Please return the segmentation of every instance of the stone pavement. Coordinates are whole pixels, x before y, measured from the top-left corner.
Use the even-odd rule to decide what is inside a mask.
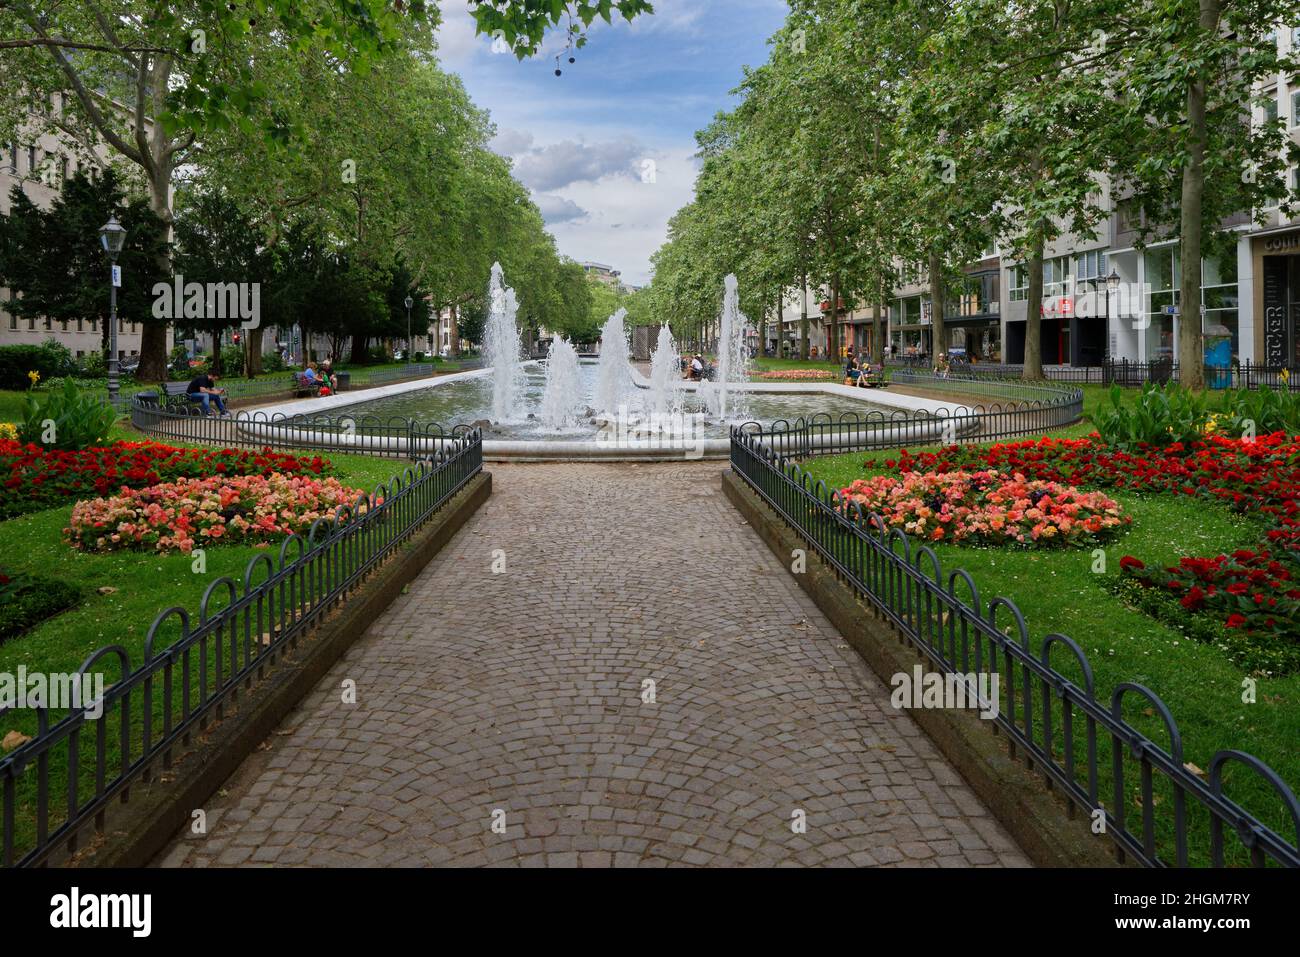
[[[166,865],[522,865],[526,866],[807,865],[1025,866],[1026,858],[906,713],[890,708],[888,694],[721,494],[716,463],[668,464],[494,465],[493,497],[209,804],[207,836],[182,836],[157,862]],[[356,704],[343,703],[343,685],[356,682]]]

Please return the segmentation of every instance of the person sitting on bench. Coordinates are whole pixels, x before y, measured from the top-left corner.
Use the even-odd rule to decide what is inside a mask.
[[[215,403],[220,416],[229,416],[222,398],[226,391],[216,387],[216,381],[220,375],[201,372],[187,386],[187,395],[191,401],[200,402],[202,406],[202,411],[205,416],[211,415],[211,404]]]

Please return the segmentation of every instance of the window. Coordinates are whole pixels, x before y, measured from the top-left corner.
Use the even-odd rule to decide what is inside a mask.
[[[1262,104],[1265,125],[1275,122],[1279,116],[1279,106],[1278,91],[1274,89],[1265,92]]]
[[[1023,301],[1027,299],[1028,277],[1027,265],[1022,264],[1010,268],[1008,272],[1009,300],[1014,301]]]
[[[11,142],[6,145],[6,151],[9,156],[9,168],[11,172],[16,173],[18,161],[18,149],[15,143]]]
[[[37,147],[34,145],[29,145],[27,149],[28,171],[28,176],[35,176],[37,167]]]
[[[1043,265],[1043,298],[1056,298],[1073,294],[1069,256],[1060,256],[1049,259],[1045,259]]]
[[[1293,128],[1300,125],[1300,90],[1294,90],[1291,94],[1291,113],[1290,124]]]
[[[1076,259],[1076,274],[1079,280],[1091,280],[1103,278],[1107,275],[1106,253],[1101,250],[1094,250],[1079,255]]]
[[[1122,232],[1138,229],[1141,224],[1140,211],[1135,200],[1131,198],[1120,200],[1117,206],[1118,229]]]

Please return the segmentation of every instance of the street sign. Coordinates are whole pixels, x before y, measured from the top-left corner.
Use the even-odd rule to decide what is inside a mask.
[[[121,267],[114,263],[111,267],[112,286],[120,288],[121,286]]]
[[[1177,305],[1167,305],[1163,307],[1163,314],[1170,316],[1177,316],[1179,312]]]

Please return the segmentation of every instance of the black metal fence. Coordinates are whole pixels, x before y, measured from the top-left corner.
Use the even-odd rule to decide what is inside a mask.
[[[1179,365],[1171,360],[1158,360],[1146,362],[1119,359],[1088,366],[1044,366],[1043,378],[1050,381],[1079,385],[1104,385],[1117,384],[1123,387],[1139,388],[1148,383],[1160,385],[1179,381]],[[1266,388],[1300,391],[1300,368],[1257,364],[1248,359],[1227,367],[1206,365],[1204,369],[1205,382],[1210,389],[1251,389]],[[953,362],[950,367],[951,374],[1011,378],[1022,378],[1024,373],[1023,364]],[[902,357],[888,360],[886,366],[897,369],[933,371],[935,364],[933,358]]]
[[[403,474],[329,518],[318,519],[305,537],[291,535],[280,545],[277,562],[264,552],[250,560],[240,582],[224,576],[211,582],[202,595],[196,621],[184,607],[172,607],[158,614],[144,638],[142,663],[133,668],[130,652],[120,644],[103,647],[89,656],[77,672],[80,687],[90,687],[91,677],[111,669],[103,697],[61,715],[50,707],[35,707],[35,735],[0,759],[0,865],[38,865],[60,846],[75,850],[89,826],[102,831],[110,804],[129,801],[131,785],[167,771],[196,734],[223,717],[225,708],[262,681],[283,654],[311,631],[482,469],[482,434],[472,431],[449,440],[435,456],[406,468]],[[0,727],[19,716],[24,708],[0,708]]]
[[[782,436],[738,427],[731,432],[730,467],[834,569],[840,579],[894,626],[903,640],[922,653],[932,669],[957,679],[973,701],[980,695],[978,675],[999,675],[996,700],[980,700],[981,707],[997,706],[994,731],[1005,732],[1013,758],[1018,755],[1066,800],[1071,817],[1080,809],[1096,821],[1100,814],[1119,861],[1131,857],[1145,866],[1188,866],[1192,856],[1218,867],[1245,857],[1250,864],[1300,867],[1298,847],[1225,794],[1225,769],[1237,764],[1249,769],[1277,796],[1281,814],[1300,844],[1300,804],[1282,779],[1259,759],[1238,750],[1221,750],[1212,757],[1203,779],[1186,766],[1181,735],[1170,710],[1154,692],[1132,681],[1116,685],[1108,703],[1096,700],[1092,668],[1081,646],[1062,634],[1048,634],[1033,646],[1026,621],[1014,602],[999,596],[984,604],[976,582],[961,568],[945,573],[934,551],[840,497],[773,450]],[[1169,741],[1162,747],[1123,718],[1126,705],[1143,709],[1161,722]],[[1074,681],[1052,666],[1053,651],[1072,659],[1079,678]],[[1225,848],[1225,831],[1236,835],[1236,850]],[[1139,810],[1133,814],[1135,781]]]
[[[377,386],[410,379],[428,377],[438,371],[449,369],[448,364],[428,363],[414,363],[405,366],[376,369],[335,370],[348,372],[348,391]],[[228,399],[241,400],[285,394],[295,392],[291,376],[295,370],[286,370],[268,377],[250,380],[236,377],[222,378],[221,387],[226,390]],[[137,396],[158,395],[159,383],[136,383],[124,384],[115,404],[118,409],[127,409]],[[106,397],[105,385],[91,380],[81,381],[82,391]],[[481,366],[481,359],[457,364],[457,371]]]
[[[408,418],[352,415],[344,411],[336,415],[290,415],[240,411],[228,418],[201,415],[201,408],[182,397],[160,402],[137,398],[130,405],[131,423],[139,430],[154,437],[175,441],[227,447],[306,449],[414,459],[438,453],[446,446],[453,448],[474,429],[468,425],[457,425],[448,430],[437,424],[417,422]]]
[[[894,381],[905,384],[1006,399],[985,404],[963,405],[923,412],[820,413],[803,419],[774,421],[763,433],[771,446],[779,455],[795,458],[823,454],[937,444],[949,445],[993,441],[1038,434],[1077,422],[1083,414],[1083,393],[1076,388],[958,377],[943,378],[915,373],[895,373]],[[757,427],[758,423],[748,423],[746,429]]]

